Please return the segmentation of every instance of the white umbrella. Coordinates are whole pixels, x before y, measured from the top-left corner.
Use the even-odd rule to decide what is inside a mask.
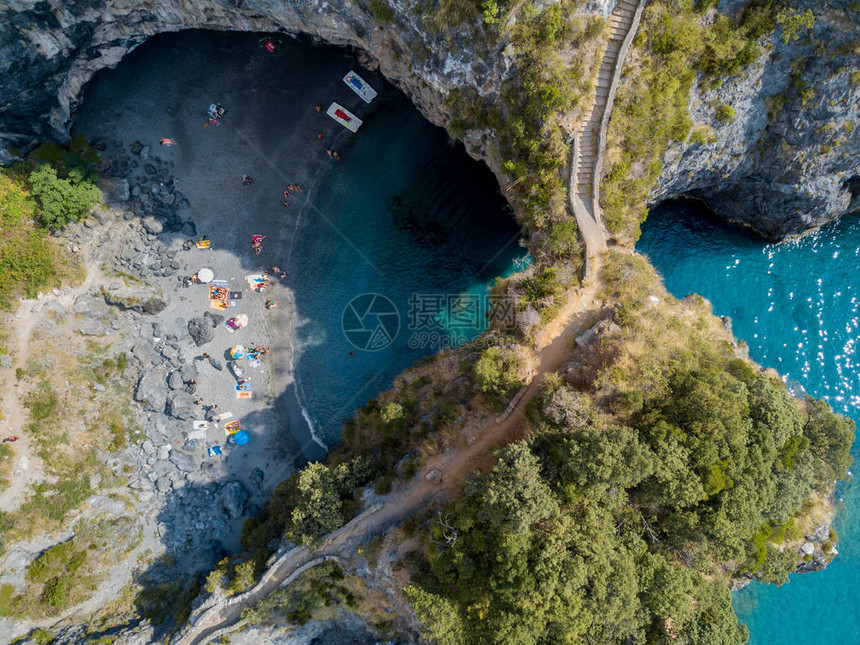
[[[214,277],[214,274],[212,270],[208,268],[201,268],[197,273],[197,278],[203,283],[208,283],[212,281]]]

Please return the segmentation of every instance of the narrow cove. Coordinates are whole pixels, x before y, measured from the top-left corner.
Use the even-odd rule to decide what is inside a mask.
[[[678,298],[696,292],[711,301],[715,314],[731,316],[734,335],[748,344],[751,358],[764,366],[776,369],[796,395],[805,392],[827,401],[838,412],[860,421],[860,377],[856,363],[856,347],[860,315],[860,305],[856,270],[860,249],[860,220],[855,214],[810,235],[778,244],[769,244],[717,221],[696,204],[679,202],[655,208],[646,223],[636,249],[647,256],[662,275],[669,291]],[[860,499],[853,484],[838,487],[837,496],[842,502],[833,526],[840,538],[837,547],[840,553],[825,571],[792,575],[790,584],[781,587],[753,584],[733,595],[736,612],[751,631],[750,644],[788,643],[823,644],[860,642],[860,605],[856,581],[860,575],[860,524],[858,518]]]
[[[128,145],[137,139],[173,165],[172,176],[191,206],[186,210],[200,234],[211,237],[214,249],[241,249],[243,270],[252,274],[276,265],[287,271],[291,298],[272,313],[272,353],[284,358],[287,386],[275,402],[303,459],[321,459],[340,436],[341,421],[390,385],[395,376],[420,358],[474,337],[484,329],[488,289],[497,276],[509,274],[530,261],[520,243],[520,231],[491,171],[424,118],[409,100],[378,73],[365,69],[348,50],[286,38],[278,39],[274,54],[264,49],[265,35],[229,32],[190,31],[156,35],[123,59],[116,70],[103,70],[91,83],[76,117],[75,134]],[[364,337],[344,333],[344,312],[365,294],[377,294],[394,308],[398,328],[385,331],[390,336],[370,346]],[[324,113],[336,101],[364,121],[357,133],[350,133]],[[368,106],[341,79],[354,69],[380,93]],[[206,109],[215,100],[227,108],[222,125],[208,127]],[[265,235],[262,254],[253,257],[248,246],[251,234]],[[175,138],[176,148],[158,148],[162,137]],[[287,196],[281,192],[296,181],[303,187]],[[255,179],[253,186],[242,186],[244,173]],[[374,326],[360,311],[358,325]],[[468,316],[454,316],[465,302]]]

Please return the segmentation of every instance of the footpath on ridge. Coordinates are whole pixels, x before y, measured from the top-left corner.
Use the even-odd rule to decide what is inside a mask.
[[[515,439],[525,417],[526,406],[539,389],[544,374],[559,370],[569,358],[571,342],[592,324],[593,312],[598,307],[599,275],[607,245],[599,205],[599,182],[606,139],[606,130],[625,57],[637,30],[645,1],[620,0],[609,19],[611,34],[599,71],[594,103],[587,119],[574,135],[569,189],[570,203],[586,248],[586,268],[583,286],[569,296],[561,312],[545,332],[535,369],[525,391],[509,415],[500,423],[490,419],[478,432],[474,442],[463,451],[438,455],[432,459],[408,482],[331,534],[315,550],[298,546],[277,557],[256,586],[244,593],[228,599],[215,599],[195,610],[185,628],[171,639],[171,645],[202,645],[243,626],[242,610],[253,606],[280,587],[288,585],[306,570],[324,562],[349,558],[360,544],[407,518],[431,502],[444,500],[455,492],[481,456],[490,448],[503,445]],[[435,471],[442,473],[442,480],[427,475]]]

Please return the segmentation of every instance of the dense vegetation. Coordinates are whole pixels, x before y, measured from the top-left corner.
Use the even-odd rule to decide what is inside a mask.
[[[63,276],[68,273],[68,258],[49,237],[46,230],[37,224],[37,205],[27,184],[23,172],[0,169],[0,307],[7,308],[20,296],[33,297],[41,290],[58,285]]]
[[[491,473],[470,479],[461,498],[450,504],[431,525],[427,569],[406,592],[434,643],[534,643],[579,642],[672,643],[741,643],[747,631],[736,623],[724,577],[745,571],[765,581],[782,582],[797,564],[796,548],[778,548],[793,537],[789,529],[814,490],[825,492],[847,471],[853,426],[820,401],[793,401],[779,381],[740,360],[702,347],[673,357],[660,385],[625,398],[621,414],[601,415],[588,397],[556,379],[548,380],[533,410],[533,430],[529,439],[503,448]]]

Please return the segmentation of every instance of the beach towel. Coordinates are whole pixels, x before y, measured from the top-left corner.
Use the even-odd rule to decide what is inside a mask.
[[[208,451],[208,456],[210,457],[223,455],[221,446],[217,445],[215,445],[210,447]]]
[[[233,413],[228,411],[220,414],[215,417],[217,421],[222,421],[233,417]]]
[[[227,423],[224,429],[226,434],[232,434],[242,429],[240,420],[235,420]]]
[[[253,397],[253,392],[251,391],[237,391],[236,396],[237,399],[252,399]]]

